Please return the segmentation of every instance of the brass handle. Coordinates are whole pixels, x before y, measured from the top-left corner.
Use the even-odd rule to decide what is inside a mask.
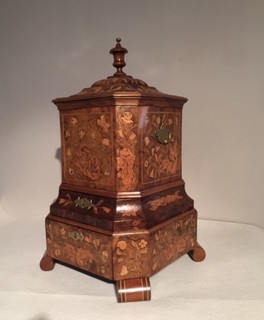
[[[88,200],[87,198],[82,198],[78,197],[74,202],[75,202],[76,207],[80,207],[80,208],[89,210],[89,209],[93,207],[93,205],[92,200]]]
[[[69,231],[68,233],[68,237],[76,241],[81,240],[79,241],[83,241],[84,237],[84,236],[81,232],[73,231]]]
[[[169,143],[171,139],[173,134],[168,127],[165,126],[164,123],[162,123],[159,129],[154,132],[151,136],[155,139],[160,143],[163,144],[167,144]]]

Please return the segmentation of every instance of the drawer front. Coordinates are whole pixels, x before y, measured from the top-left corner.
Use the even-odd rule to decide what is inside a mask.
[[[174,222],[153,232],[150,237],[150,257],[151,273],[153,274],[157,272],[184,254],[190,252],[196,244],[197,240],[197,213],[194,209],[185,214],[180,216],[174,220]]]
[[[67,263],[97,275],[108,279],[112,279],[112,260],[111,237],[106,235],[67,224],[47,219],[46,222],[47,248],[49,256],[59,261]]]

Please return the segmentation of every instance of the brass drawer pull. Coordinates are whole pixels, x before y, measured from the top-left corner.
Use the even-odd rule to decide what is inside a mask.
[[[81,240],[79,241],[83,241],[84,237],[84,236],[81,232],[73,231],[69,231],[68,233],[68,237],[76,241]]]

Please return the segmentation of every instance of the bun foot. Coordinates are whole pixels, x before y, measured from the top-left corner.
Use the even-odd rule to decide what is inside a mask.
[[[198,244],[200,243],[196,243],[196,246],[190,251],[188,253],[192,260],[197,261],[195,262],[200,262],[204,260],[206,256],[205,250]]]
[[[151,294],[150,281],[148,277],[141,277],[143,278],[131,279],[119,280],[116,284],[117,290],[117,294],[118,302],[124,302],[143,301],[147,301],[151,299]]]
[[[46,271],[50,271],[54,268],[55,264],[55,263],[54,259],[49,256],[48,257],[47,251],[46,251],[43,256],[40,262],[40,266],[41,270]]]

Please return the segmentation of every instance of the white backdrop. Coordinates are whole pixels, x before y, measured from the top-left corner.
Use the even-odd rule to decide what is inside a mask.
[[[264,77],[264,0],[258,0],[162,0],[104,0],[89,1],[81,0],[11,0],[0,0],[0,106],[1,110],[0,127],[0,200],[4,213],[17,218],[29,216],[46,216],[49,206],[56,196],[60,181],[60,163],[56,156],[60,144],[58,111],[51,102],[53,98],[71,95],[99,80],[113,74],[112,59],[108,52],[115,44],[115,37],[121,37],[123,46],[128,49],[126,73],[142,80],[164,92],[172,94],[186,96],[189,100],[184,109],[183,130],[183,176],[188,194],[194,199],[200,218],[242,222],[264,227],[263,209],[264,153],[263,133],[264,125],[263,91]]]

